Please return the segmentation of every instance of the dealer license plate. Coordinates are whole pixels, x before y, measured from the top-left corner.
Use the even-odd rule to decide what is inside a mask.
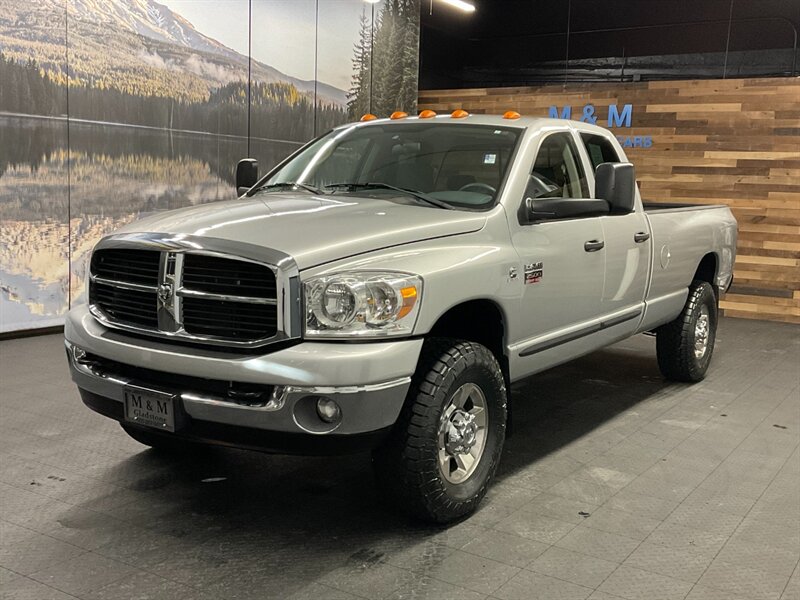
[[[129,385],[124,388],[124,416],[126,421],[140,425],[171,432],[175,432],[175,399],[173,395],[135,386]]]

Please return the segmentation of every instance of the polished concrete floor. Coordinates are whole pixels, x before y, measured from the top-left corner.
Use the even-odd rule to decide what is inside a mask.
[[[533,378],[514,388],[515,433],[508,442],[496,483],[477,515],[448,529],[417,525],[388,511],[375,491],[368,455],[331,458],[281,457],[218,449],[180,458],[164,458],[129,439],[118,426],[83,407],[69,379],[59,336],[0,342],[0,597],[35,599],[301,599],[328,600],[362,598],[509,599],[743,599],[800,599],[800,327],[729,319],[722,321],[715,358],[707,380],[694,386],[665,383],[656,369],[653,338],[641,336]]]

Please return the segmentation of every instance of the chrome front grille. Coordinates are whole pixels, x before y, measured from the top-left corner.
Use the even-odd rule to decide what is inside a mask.
[[[243,244],[238,249],[235,242],[203,239],[199,242],[186,237],[161,239],[151,233],[105,238],[95,249],[90,263],[89,284],[89,305],[94,316],[108,326],[153,335],[202,343],[237,346],[255,346],[299,336],[299,280],[293,261],[273,251]],[[240,255],[230,256],[235,249],[242,250]],[[264,261],[270,258],[276,259],[276,265]]]
[[[99,282],[95,280],[90,282],[90,297],[92,302],[104,311],[108,317],[121,323],[128,323],[132,325],[157,329],[158,325],[157,310],[157,292],[153,291],[141,291],[121,288],[113,284]]]
[[[260,298],[276,298],[276,281],[275,274],[267,267],[254,263],[211,256],[192,254],[187,254],[184,259],[183,272],[183,284],[185,288],[212,294],[233,295]]]
[[[238,340],[260,339],[274,335],[277,323],[274,306],[191,297],[183,297],[183,324],[187,332],[198,335],[209,335],[219,337],[227,337]]]
[[[132,250],[110,249],[93,255],[91,263],[91,273],[100,278],[154,286],[158,281],[160,257],[160,253],[147,250]]]

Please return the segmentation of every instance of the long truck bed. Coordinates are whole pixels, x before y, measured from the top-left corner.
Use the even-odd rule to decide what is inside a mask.
[[[644,203],[644,208],[651,232],[652,253],[651,274],[646,297],[648,302],[647,327],[651,328],[669,321],[681,310],[693,275],[697,270],[699,262],[707,255],[711,255],[716,275],[716,286],[720,292],[725,292],[731,283],[737,236],[737,224],[729,208],[724,205],[705,205],[666,203]]]

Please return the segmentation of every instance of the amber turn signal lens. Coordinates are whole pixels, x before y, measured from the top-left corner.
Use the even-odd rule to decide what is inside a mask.
[[[462,109],[457,109],[451,113],[451,117],[454,118],[464,118],[470,115],[469,114],[468,112]]]
[[[396,111],[391,114],[390,119],[395,120],[402,119],[408,117],[408,113],[401,111]]]
[[[419,113],[419,118],[424,119],[432,118],[438,115],[437,114],[437,113],[431,110],[424,110]]]
[[[365,122],[375,120],[378,118],[376,115],[368,113],[368,114],[363,115],[360,120],[360,121]]]
[[[509,110],[503,114],[503,118],[506,119],[514,120],[515,119],[519,119],[521,115],[518,112]]]
[[[415,286],[410,286],[401,289],[400,291],[403,299],[403,304],[398,314],[398,319],[402,318],[411,312],[417,300],[417,290]]]

